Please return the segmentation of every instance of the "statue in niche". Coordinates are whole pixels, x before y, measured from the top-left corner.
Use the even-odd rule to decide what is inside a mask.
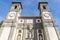
[[[32,26],[31,28],[29,24],[27,27],[28,33],[28,39],[32,40]]]

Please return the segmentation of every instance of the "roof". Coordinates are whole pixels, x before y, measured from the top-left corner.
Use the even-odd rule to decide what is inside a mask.
[[[38,16],[22,16],[20,18],[19,16],[19,20],[21,18],[42,18]]]
[[[48,4],[48,2],[39,2],[38,5],[38,10],[40,8],[40,4]]]
[[[12,4],[19,3],[20,4],[22,9],[23,9],[21,2],[12,2]]]
[[[21,2],[12,2],[12,4],[16,3],[20,3],[21,5]]]

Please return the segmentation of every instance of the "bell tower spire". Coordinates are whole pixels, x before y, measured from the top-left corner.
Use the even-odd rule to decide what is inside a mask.
[[[8,13],[8,14],[1,27],[1,32],[0,33],[1,37],[0,35],[0,40],[15,40],[15,36],[17,35],[16,32],[18,21],[17,23],[18,19],[19,15],[20,16],[22,8],[21,2],[12,2],[12,6]],[[3,30],[2,31],[2,29],[3,29]]]
[[[7,19],[11,19],[16,20],[14,19],[19,20],[17,18],[20,16],[22,8],[22,6],[21,2],[12,2],[12,6],[8,13],[6,20]]]
[[[48,7],[48,2],[39,2],[39,6],[38,7],[40,11],[40,14],[42,22],[44,32],[44,36],[45,40],[60,40],[59,34],[57,30],[56,26],[54,22],[54,18],[53,20],[52,15]]]

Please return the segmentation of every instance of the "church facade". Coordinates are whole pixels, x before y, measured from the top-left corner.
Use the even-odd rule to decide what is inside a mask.
[[[21,2],[12,2],[12,6],[8,13],[8,14],[2,25],[0,29],[0,40],[60,40],[60,36],[58,35],[60,35],[55,23],[51,13],[48,7],[48,2],[39,2],[38,7],[38,8],[40,12],[40,16],[35,16],[31,17],[25,16],[21,16],[20,14],[23,8]]]

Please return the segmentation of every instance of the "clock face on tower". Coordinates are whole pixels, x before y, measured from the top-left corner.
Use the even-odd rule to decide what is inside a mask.
[[[46,19],[51,19],[51,17],[49,13],[50,12],[43,12],[43,18]]]
[[[16,12],[10,12],[8,16],[8,19],[14,19],[16,15]]]
[[[48,18],[49,16],[49,14],[45,13],[44,16]]]
[[[11,12],[10,17],[14,17],[15,15],[16,14],[12,13]]]

